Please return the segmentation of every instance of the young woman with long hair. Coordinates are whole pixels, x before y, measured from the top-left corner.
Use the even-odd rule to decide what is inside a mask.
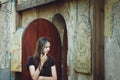
[[[33,80],[57,80],[57,74],[56,69],[55,62],[52,56],[51,57],[48,53],[50,49],[50,42],[47,38],[43,37],[41,37],[37,42],[35,50],[34,55],[29,57],[28,62],[28,66],[30,74]]]

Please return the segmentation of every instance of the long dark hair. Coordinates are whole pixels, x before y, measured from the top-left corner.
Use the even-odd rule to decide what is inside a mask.
[[[42,37],[40,38],[39,38],[36,44],[36,46],[33,57],[34,57],[35,61],[35,64],[38,66],[41,61],[40,60],[40,56],[43,52],[43,48],[44,48],[46,42],[50,42],[49,41],[46,37]]]

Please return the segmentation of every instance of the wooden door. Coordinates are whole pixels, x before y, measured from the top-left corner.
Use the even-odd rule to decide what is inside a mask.
[[[57,30],[53,24],[48,21],[44,19],[39,19],[35,20],[31,23],[30,23],[24,32],[22,39],[22,80],[31,80],[31,78],[28,70],[27,72],[26,69],[24,67],[27,62],[27,60],[28,56],[33,55],[36,43],[36,42],[38,39],[39,38],[42,36],[44,36],[48,38],[49,40],[50,38],[51,45],[51,49],[49,53],[50,55],[54,57],[56,63],[57,71],[58,80],[61,80],[61,59],[60,61],[61,57],[61,43],[59,34]]]
[[[92,13],[94,13],[93,26],[93,37],[92,35],[93,41],[92,40],[93,44],[93,48],[94,62],[94,69],[93,76],[94,74],[93,79],[94,80],[105,80],[105,72],[104,67],[105,69],[104,63],[105,65],[104,60],[104,11],[105,7],[104,9],[105,2],[104,4],[105,0],[93,0],[93,8],[94,12]]]

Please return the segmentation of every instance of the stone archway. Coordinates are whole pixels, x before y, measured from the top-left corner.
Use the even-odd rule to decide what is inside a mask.
[[[60,14],[57,14],[53,16],[52,22],[56,27],[60,35],[62,48],[61,58],[61,62],[62,72],[61,70],[62,74],[62,80],[68,80],[67,69],[67,52],[68,48],[68,44],[67,40],[68,42],[67,35],[67,30],[65,21],[64,17]]]

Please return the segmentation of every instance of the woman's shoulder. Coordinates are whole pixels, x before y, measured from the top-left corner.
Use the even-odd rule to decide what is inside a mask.
[[[51,65],[51,66],[55,65],[55,59],[50,55],[48,55],[48,60]]]
[[[50,60],[54,60],[54,58],[50,55],[48,55],[48,57]]]
[[[34,64],[34,57],[32,56],[28,56],[27,64],[25,64],[25,67],[28,71],[28,68],[29,66]]]
[[[34,59],[35,60],[33,56],[29,56],[28,58],[28,62],[33,63],[34,63]]]
[[[34,57],[32,56],[28,56],[28,60],[34,59]]]

